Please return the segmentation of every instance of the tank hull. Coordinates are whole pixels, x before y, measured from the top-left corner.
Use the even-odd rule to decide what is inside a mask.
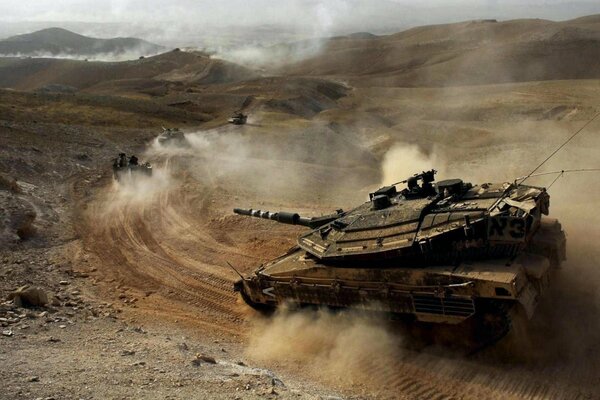
[[[348,266],[327,264],[298,247],[257,269],[253,276],[238,281],[235,286],[247,304],[259,310],[274,309],[283,304],[288,303],[304,306],[322,306],[336,309],[347,308],[387,313],[430,324],[469,326],[480,336],[487,335],[479,345],[497,341],[511,329],[509,315],[513,309],[517,309],[528,318],[532,318],[539,300],[552,279],[553,272],[565,257],[566,238],[557,221],[545,218],[538,233],[527,249],[512,259],[504,258],[466,261],[453,265],[435,265],[419,267],[403,264],[400,260],[398,265],[388,264],[383,268],[367,261],[363,264]],[[489,323],[493,326],[483,326]]]
[[[528,315],[533,315],[537,301],[543,290],[548,285],[551,266],[549,258],[525,252],[509,264],[504,260],[489,260],[455,266],[434,266],[422,268],[401,267],[393,268],[348,268],[327,266],[307,257],[304,251],[296,249],[290,253],[258,270],[253,277],[239,281],[235,287],[254,303],[268,305],[275,307],[286,302],[308,305],[320,305],[332,307],[348,307],[402,314],[412,314],[422,321],[453,324],[462,322],[476,313],[476,299],[485,299],[522,304]]]
[[[233,117],[228,119],[228,123],[236,125],[242,125],[246,124],[247,120],[247,116],[240,116],[238,117]]]
[[[134,175],[135,174],[139,174],[143,176],[152,177],[152,167],[148,165],[134,165],[132,166],[119,167],[117,168],[113,167],[113,177],[117,180],[121,180]]]

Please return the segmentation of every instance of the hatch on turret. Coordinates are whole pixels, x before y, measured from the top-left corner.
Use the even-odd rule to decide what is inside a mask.
[[[449,195],[461,194],[463,190],[463,181],[460,179],[448,179],[439,181],[436,185],[438,193],[446,197]]]

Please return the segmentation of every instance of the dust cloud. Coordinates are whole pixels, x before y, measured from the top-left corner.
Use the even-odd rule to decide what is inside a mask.
[[[557,179],[559,173],[529,178],[525,184],[547,187],[551,197],[550,218],[558,218],[567,236],[567,259],[552,279],[549,289],[543,295],[535,315],[529,323],[534,356],[542,360],[551,360],[560,364],[595,362],[597,344],[600,340],[600,292],[596,289],[600,284],[600,215],[595,211],[600,198],[600,172],[584,172],[579,173],[567,173]],[[479,159],[462,159],[458,161],[448,156],[449,152],[438,151],[430,157],[441,160],[451,175],[476,183],[504,180],[511,181],[530,172],[587,121],[557,123],[553,120],[536,126],[531,122],[516,124],[513,129],[495,133],[501,141],[493,140],[474,154]],[[598,123],[593,123],[542,167],[539,172],[584,168],[598,168],[597,151],[600,142],[597,134],[600,128]],[[528,139],[528,132],[532,132],[543,129],[545,141],[541,143],[532,138]]]
[[[247,350],[248,356],[259,361],[291,360],[308,366],[307,370],[313,370],[322,378],[336,383],[349,384],[363,384],[370,380],[374,372],[391,368],[400,354],[400,336],[391,333],[384,320],[354,311],[334,312],[323,310],[311,311],[307,310],[293,311],[283,306],[270,320],[256,320]]]
[[[257,202],[264,203],[273,200],[288,205],[334,209],[364,201],[366,194],[361,192],[361,188],[374,182],[378,175],[377,162],[360,143],[354,143],[337,134],[325,125],[310,122],[306,127],[286,128],[286,135],[281,135],[277,126],[265,128],[248,124],[242,128],[227,126],[209,130],[185,132],[186,144],[179,146],[163,146],[155,141],[147,152],[150,159],[164,157],[171,159],[173,170],[183,172],[198,184],[212,188],[219,187],[234,191],[241,197],[245,197],[244,204],[257,208]],[[260,115],[254,115],[254,120],[260,120]]]
[[[594,354],[600,339],[600,293],[597,289],[600,284],[600,249],[597,245],[600,241],[600,216],[595,209],[600,199],[600,176],[596,173],[581,173],[579,174],[568,174],[556,181],[549,191],[551,198],[551,217],[556,218],[560,221],[567,236],[567,259],[559,270],[551,288],[540,305],[538,319],[534,318],[534,332],[545,352],[562,357],[573,362],[586,362],[585,360],[594,360]],[[577,152],[570,151],[563,155],[563,159],[574,158]]]
[[[219,50],[214,57],[259,69],[276,68],[314,57],[323,51],[323,47],[327,40],[326,38],[332,35],[336,20],[339,16],[340,8],[346,8],[344,3],[333,3],[327,4],[319,2],[311,6],[309,13],[313,13],[311,25],[303,35],[305,39],[283,43],[273,45],[256,44],[247,44],[243,46]]]
[[[129,173],[121,175],[119,180],[113,180],[112,184],[109,190],[102,200],[100,209],[98,211],[100,221],[104,217],[132,208],[142,210],[146,206],[156,203],[161,195],[177,187],[178,183],[172,175],[167,161],[163,165],[153,166],[152,176],[148,176],[140,172]]]
[[[39,51],[24,53],[16,53],[0,54],[1,57],[14,58],[40,58],[63,59],[67,59],[85,61],[118,62],[122,61],[137,60],[142,56],[145,57],[151,57],[159,54],[162,52],[150,51],[144,46],[141,46],[137,48],[129,48],[123,51],[107,52],[88,54],[82,54],[67,52],[60,52],[56,53],[52,52],[45,52]]]
[[[434,152],[428,155],[416,145],[397,143],[390,148],[385,154],[381,165],[382,175],[382,185],[388,185],[411,176],[417,173],[433,169],[440,170],[445,162]]]
[[[248,45],[241,47],[219,49],[213,57],[249,67],[261,69],[271,69],[298,62],[314,57],[320,54],[327,40],[324,38],[316,38],[290,43],[267,46],[259,45]]]

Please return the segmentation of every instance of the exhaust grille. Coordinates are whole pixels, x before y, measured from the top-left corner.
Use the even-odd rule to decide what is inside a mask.
[[[475,313],[475,308],[473,300],[469,298],[448,297],[444,298],[436,297],[429,295],[413,295],[413,304],[415,313],[422,313],[443,315],[463,317],[467,317]]]

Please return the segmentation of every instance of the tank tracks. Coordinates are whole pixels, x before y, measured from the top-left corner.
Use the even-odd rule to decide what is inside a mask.
[[[459,349],[469,355],[473,354],[500,341],[509,333],[512,327],[510,312],[513,304],[507,302],[489,301],[477,303],[477,312],[469,319],[458,325],[448,325],[442,326],[435,324],[423,323],[412,321],[406,323],[420,325],[413,330],[411,334],[430,336],[427,342],[440,344],[444,346]],[[253,302],[242,288],[239,292],[246,304],[265,315],[272,315],[277,306]],[[406,320],[406,315],[397,317],[393,314],[389,314],[390,320]],[[332,308],[332,311],[340,311],[349,308]],[[307,307],[314,307],[313,304]]]

